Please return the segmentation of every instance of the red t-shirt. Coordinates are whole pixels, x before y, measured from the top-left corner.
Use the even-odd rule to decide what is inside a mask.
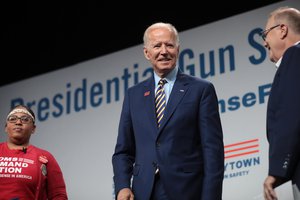
[[[0,143],[0,200],[9,200],[13,199],[20,200],[64,200],[68,199],[63,175],[59,166],[52,154],[47,151],[31,145],[26,150],[10,150],[7,145],[7,143]]]

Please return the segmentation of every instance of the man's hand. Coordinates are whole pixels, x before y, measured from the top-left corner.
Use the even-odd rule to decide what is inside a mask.
[[[134,200],[134,196],[131,190],[132,189],[126,188],[122,189],[121,189],[118,194],[117,196],[117,200]]]

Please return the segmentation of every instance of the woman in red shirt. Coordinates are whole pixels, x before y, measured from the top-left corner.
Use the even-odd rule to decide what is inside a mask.
[[[34,133],[36,128],[35,121],[35,115],[31,109],[23,105],[18,105],[9,112],[6,119],[5,130],[7,134],[7,141],[0,144],[0,200],[62,200],[66,200],[68,199],[63,175],[58,163],[51,153],[43,149],[37,147],[30,144],[30,136]]]

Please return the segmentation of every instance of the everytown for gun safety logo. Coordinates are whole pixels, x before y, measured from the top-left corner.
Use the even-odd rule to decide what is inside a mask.
[[[259,150],[259,140],[257,139],[254,139],[250,140],[242,141],[240,142],[227,145],[224,146],[225,156],[225,168],[224,179],[227,179],[234,178],[242,176],[249,175],[250,169],[256,167],[261,164],[260,163],[260,157],[258,156]]]

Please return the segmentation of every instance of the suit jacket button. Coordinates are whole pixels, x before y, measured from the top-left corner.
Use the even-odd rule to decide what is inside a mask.
[[[160,147],[160,142],[156,142],[156,147]]]

